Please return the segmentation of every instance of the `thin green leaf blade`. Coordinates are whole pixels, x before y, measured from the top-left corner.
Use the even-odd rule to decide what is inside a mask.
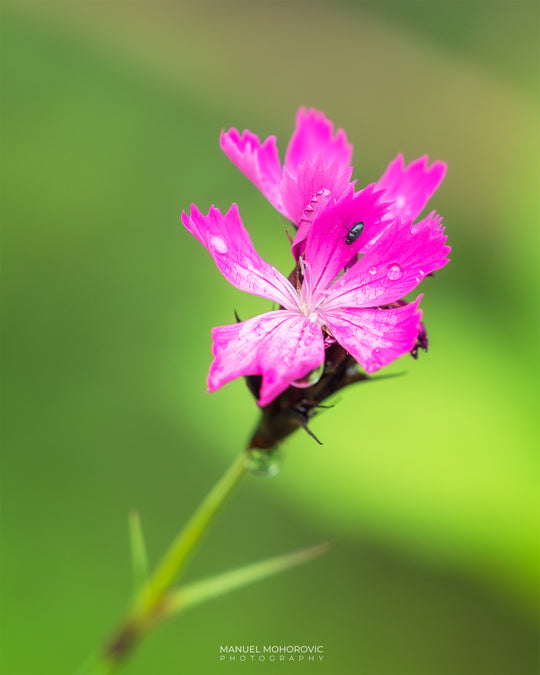
[[[134,594],[138,593],[148,579],[148,560],[147,551],[139,514],[137,510],[132,510],[129,515],[129,532],[131,552]]]
[[[268,559],[208,578],[177,589],[168,594],[165,602],[164,615],[169,616],[269,577],[310,561],[328,552],[331,547],[331,542],[325,542],[290,553]]]

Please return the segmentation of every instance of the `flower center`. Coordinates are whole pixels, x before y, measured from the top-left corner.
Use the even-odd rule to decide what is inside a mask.
[[[324,299],[320,293],[314,292],[308,280],[304,279],[302,286],[298,292],[299,296],[299,310],[304,316],[308,317],[311,323],[317,323],[319,320],[319,311]]]
[[[297,291],[297,305],[293,310],[310,319],[310,323],[319,323],[321,326],[324,322],[320,316],[320,310],[327,296],[327,292],[317,288],[313,283],[313,279],[310,264],[301,257],[299,261],[300,268],[302,275],[302,285]]]

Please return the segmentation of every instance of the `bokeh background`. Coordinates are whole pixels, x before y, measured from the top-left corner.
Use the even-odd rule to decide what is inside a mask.
[[[537,374],[534,355],[538,334],[538,5],[521,1],[316,3],[288,2],[111,2],[2,4],[2,349],[3,387],[1,672],[7,675],[55,675],[72,672],[114,627],[131,593],[126,514],[138,507],[154,563],[185,519],[246,442],[259,413],[241,380],[211,395],[204,393],[212,327],[268,310],[264,300],[237,292],[221,277],[204,249],[181,226],[178,215],[193,201],[204,211],[213,203],[225,210],[235,200],[260,254],[287,273],[291,265],[282,219],[218,149],[219,130],[231,126],[277,137],[283,155],[299,105],[317,106],[346,131],[354,147],[354,176],[362,185],[375,180],[400,150],[409,161],[425,153],[448,161],[449,175],[430,205],[444,215],[453,262],[422,285],[431,348],[415,362],[408,355],[386,371],[407,375],[342,391],[335,407],[312,422],[322,448],[301,431],[289,438],[280,475],[271,479],[248,476],[187,569],[190,580],[330,538],[336,545],[324,558],[188,612],[151,634],[124,671],[132,675],[317,672],[335,675],[529,675],[538,671],[538,454],[535,445]],[[323,644],[326,658],[319,664],[219,663],[221,644]]]

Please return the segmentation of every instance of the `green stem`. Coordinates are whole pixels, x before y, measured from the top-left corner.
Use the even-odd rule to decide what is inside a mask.
[[[134,616],[144,613],[158,605],[162,598],[164,592],[176,578],[202,536],[212,523],[216,515],[227,498],[232,492],[246,472],[246,454],[242,453],[223,476],[210,492],[184,528],[180,532],[161,561],[152,577],[142,589],[135,601],[133,612]]]
[[[91,673],[108,673],[113,671],[146,633],[161,619],[164,612],[164,596],[194,550],[198,542],[210,526],[223,504],[247,471],[246,466],[247,455],[244,451],[227,471],[210,492],[185,526],[177,536],[150,578],[142,587],[136,596],[131,609],[119,628],[108,642],[100,659],[92,664]]]

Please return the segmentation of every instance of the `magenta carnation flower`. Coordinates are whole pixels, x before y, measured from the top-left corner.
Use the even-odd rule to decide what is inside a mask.
[[[401,156],[391,164],[379,182],[356,193],[349,181],[352,169],[347,166],[352,152],[341,130],[334,137],[331,124],[319,112],[299,110],[297,128],[288,149],[283,173],[279,164],[274,138],[261,143],[249,131],[240,136],[234,129],[222,135],[222,146],[279,210],[299,226],[294,245],[297,262],[296,285],[258,256],[242,223],[235,203],[224,216],[213,206],[206,217],[192,204],[190,216],[182,212],[182,223],[208,249],[225,278],[237,288],[276,302],[281,308],[235,324],[219,327],[212,330],[214,360],[207,380],[210,392],[240,376],[261,376],[258,405],[265,407],[292,385],[303,386],[305,377],[325,363],[325,347],[336,341],[370,374],[415,348],[420,331],[419,299],[407,304],[400,300],[430,273],[446,265],[449,250],[439,216],[433,213],[416,224],[412,223],[444,175],[445,165],[436,162],[429,170],[424,157],[405,168]],[[316,198],[324,190],[324,199]],[[303,226],[302,239],[297,238]]]

